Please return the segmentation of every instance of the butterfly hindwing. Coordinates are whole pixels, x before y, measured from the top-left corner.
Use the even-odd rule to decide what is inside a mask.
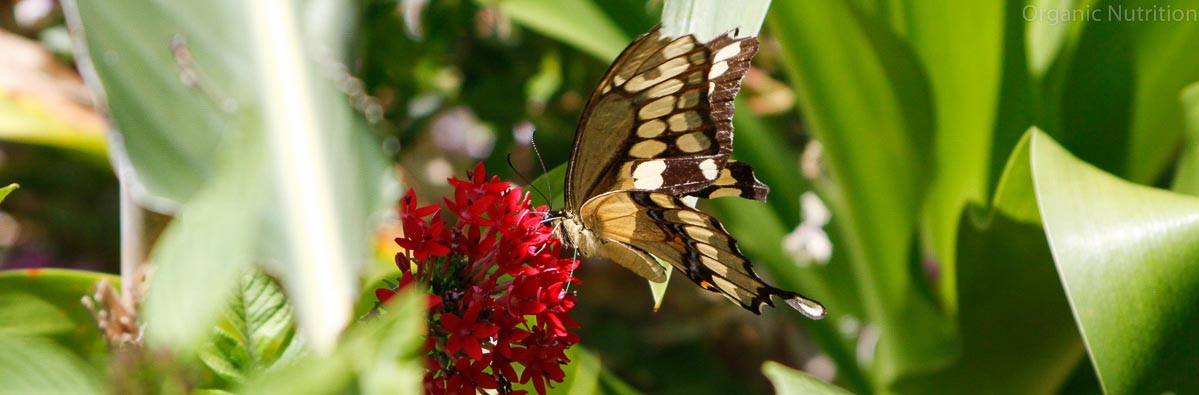
[[[740,251],[735,241],[714,217],[686,205],[678,198],[667,194],[636,191],[623,191],[605,194],[588,201],[580,213],[585,223],[593,224],[592,230],[610,245],[616,245],[656,257],[670,264],[694,282],[707,290],[719,293],[750,311],[760,313],[761,304],[773,305],[771,296],[782,296],[789,304],[805,306],[801,311],[810,316],[823,316],[823,308],[798,294],[778,289],[763,282],[754,271],[749,261]],[[653,261],[645,260],[642,264],[657,265]]]

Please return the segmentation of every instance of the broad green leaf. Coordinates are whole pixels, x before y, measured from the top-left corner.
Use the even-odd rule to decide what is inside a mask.
[[[1071,18],[1074,12],[1089,12],[1095,0],[1033,0],[1021,5],[1019,17],[1023,22],[1026,40],[1026,53],[1028,68],[1032,75],[1038,77],[1044,75],[1061,53],[1072,32],[1077,32],[1086,25],[1087,18]]]
[[[476,0],[481,3],[498,6],[505,15],[533,30],[571,45],[599,59],[614,59],[628,43],[629,39],[611,19],[591,0],[565,0],[553,1],[531,0]]]
[[[19,291],[3,290],[0,294],[0,315],[4,316],[4,321],[0,321],[0,336],[21,336],[54,335],[69,331],[74,325],[64,312],[52,304],[34,295]]]
[[[44,338],[19,336],[1,336],[0,341],[0,395],[56,394],[67,395],[103,394],[99,373],[62,346]]]
[[[186,348],[194,347],[213,327],[232,293],[242,272],[250,269],[256,243],[267,241],[259,238],[263,225],[254,219],[265,207],[265,196],[258,193],[246,193],[269,182],[263,157],[252,153],[252,149],[262,144],[253,134],[242,135],[248,141],[240,146],[244,155],[231,155],[210,184],[189,202],[164,232],[149,259],[159,265],[149,289],[143,310],[147,341],[152,345],[180,345]]]
[[[1194,367],[1199,365],[1199,333],[1193,330],[1199,323],[1199,305],[1188,301],[1199,300],[1199,266],[1194,264],[1199,258],[1199,199],[1130,183],[1104,172],[1072,155],[1044,133],[1035,130],[1030,146],[1033,179],[1043,223],[1058,270],[1085,343],[1106,393],[1187,393],[1199,391],[1199,376],[1194,376]]]
[[[81,303],[81,299],[91,294],[93,286],[102,278],[113,284],[119,284],[118,276],[88,271],[57,269],[28,269],[23,270],[0,271],[0,306],[0,332],[7,333],[3,337],[20,334],[47,336],[63,346],[90,361],[101,362],[107,358],[107,346],[94,318],[89,310]]]
[[[13,183],[1,188],[0,189],[0,203],[12,192],[19,188],[19,184]]]
[[[679,36],[692,33],[700,42],[705,42],[737,29],[738,36],[757,36],[759,32],[771,0],[746,0],[734,2],[715,0],[667,0],[663,6],[662,19],[662,32],[672,36]]]
[[[202,361],[216,373],[229,382],[238,383],[274,365],[293,342],[295,332],[292,312],[281,289],[268,277],[258,272],[248,272],[243,275],[236,292],[224,314],[224,321],[214,328],[211,342],[199,355]]]
[[[1145,16],[1155,9],[1178,11],[1195,9],[1193,0],[1182,0],[1150,2],[1135,0],[1098,0],[1084,9],[1098,14],[1076,34],[1077,38],[1067,38],[1061,54],[1043,82],[1042,113],[1038,125],[1082,159],[1100,168],[1143,184],[1156,184],[1177,153],[1173,150],[1162,148],[1176,146],[1183,129],[1183,109],[1176,99],[1185,86],[1199,79],[1199,32],[1199,24],[1182,21],[1155,20],[1156,16]]]
[[[147,302],[146,320],[157,329],[146,333],[152,342],[191,346],[207,331],[241,271],[254,261],[269,265],[288,290],[304,334],[316,350],[327,351],[350,317],[356,272],[369,256],[367,218],[380,203],[380,188],[385,170],[379,147],[365,123],[354,118],[344,93],[338,91],[335,83],[349,77],[337,66],[344,62],[345,37],[351,6],[335,2],[297,3],[273,0],[258,2],[185,3],[120,1],[111,3],[66,2],[66,15],[91,59],[82,66],[95,66],[96,87],[105,96],[130,162],[148,191],[183,204],[179,220],[169,228],[150,259],[162,266]],[[129,23],[126,15],[142,15],[141,23]]]
[[[1082,343],[1071,316],[1068,304],[1039,224],[1019,222],[1008,217],[998,207],[983,219],[973,220],[972,206],[963,211],[957,246],[959,266],[956,276],[960,305],[958,319],[962,351],[959,359],[947,368],[934,374],[897,385],[901,392],[931,394],[989,393],[994,394],[1053,394],[1070,375],[1083,353]],[[1002,379],[996,379],[996,372],[1002,372]]]
[[[1172,189],[1178,192],[1193,195],[1199,195],[1199,83],[1194,83],[1184,90],[1181,98],[1185,112],[1185,145],[1181,155],[1173,182]]]
[[[833,183],[824,194],[842,234],[839,251],[845,252],[857,278],[867,321],[877,324],[881,333],[874,364],[881,385],[885,386],[907,372],[934,369],[953,357],[951,324],[929,296],[932,292],[911,292],[929,288],[911,267],[917,218],[929,172],[930,131],[935,127],[930,87],[914,52],[879,21],[849,4],[830,2],[779,2],[767,17],[782,49],[782,57],[813,136],[820,141]]]
[[[851,395],[851,393],[845,390],[802,372],[772,361],[768,361],[762,365],[762,371],[774,386],[775,393],[782,395],[800,394],[811,395]]]
[[[924,246],[938,262],[943,278],[953,278],[955,266],[955,241],[960,214],[969,202],[984,204],[986,200],[992,140],[1003,70],[1005,6],[1001,1],[959,1],[942,3],[924,2],[894,2],[902,12],[900,27],[919,59],[929,80],[935,117],[934,156],[935,172],[922,210]],[[950,311],[955,311],[955,293],[943,286],[943,295]]]

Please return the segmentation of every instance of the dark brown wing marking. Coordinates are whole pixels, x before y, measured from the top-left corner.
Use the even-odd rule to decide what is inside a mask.
[[[769,192],[769,187],[756,179],[752,167],[743,162],[730,160],[715,181],[703,189],[689,194],[701,198],[715,198],[727,196],[738,196],[743,198],[756,200],[764,202]]]

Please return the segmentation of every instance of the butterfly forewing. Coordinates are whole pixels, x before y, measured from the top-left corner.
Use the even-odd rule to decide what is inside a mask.
[[[670,39],[655,29],[630,45],[615,62],[590,99],[581,121],[568,172],[567,204],[577,209],[589,197],[611,190],[647,190],[679,195],[704,189],[719,176],[732,151],[732,101],[748,68],[749,60],[757,50],[757,41],[751,37],[735,39],[729,36],[722,36],[706,44],[697,42],[692,35]]]

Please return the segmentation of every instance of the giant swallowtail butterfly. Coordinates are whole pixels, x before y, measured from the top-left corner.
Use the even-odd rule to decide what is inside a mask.
[[[733,100],[759,46],[756,38],[725,35],[703,44],[690,35],[672,39],[657,28],[635,40],[613,63],[590,98],[582,116],[568,164],[565,192],[565,209],[559,213],[566,238],[585,256],[611,260],[654,282],[665,282],[667,272],[653,257],[668,263],[701,287],[727,297],[749,311],[760,313],[761,304],[774,305],[770,296],[777,296],[810,318],[820,319],[825,315],[825,308],[813,299],[763,283],[737,246],[736,242],[715,218],[683,203],[683,196],[706,198],[736,196],[764,201],[769,188],[755,178],[751,166],[731,159]]]

